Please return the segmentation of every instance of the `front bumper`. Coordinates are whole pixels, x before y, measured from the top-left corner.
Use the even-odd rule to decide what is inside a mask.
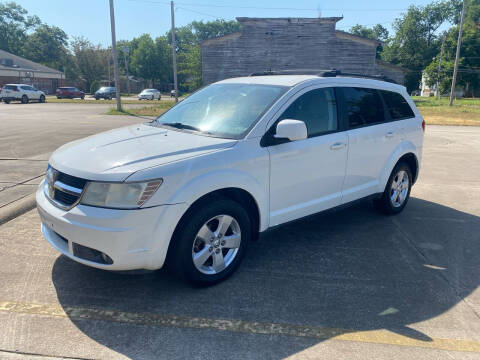
[[[100,208],[82,205],[78,205],[67,211],[56,207],[45,197],[42,181],[36,193],[37,207],[42,223],[42,232],[47,241],[56,249],[73,260],[93,267],[111,270],[130,270],[143,269],[154,270],[163,267],[169,243],[176,225],[188,207],[186,204],[167,205],[135,210],[120,210]],[[88,248],[99,254],[104,253],[111,261],[93,261],[88,258],[83,257],[83,253],[74,251],[80,247],[76,245]]]

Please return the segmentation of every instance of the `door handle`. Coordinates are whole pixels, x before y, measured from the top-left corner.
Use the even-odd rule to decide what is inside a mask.
[[[388,133],[387,131],[386,137],[389,138],[393,138],[395,134],[393,131],[389,131]]]
[[[331,150],[339,150],[344,148],[345,146],[346,148],[346,143],[337,142],[339,143],[335,143],[332,145],[330,147]]]

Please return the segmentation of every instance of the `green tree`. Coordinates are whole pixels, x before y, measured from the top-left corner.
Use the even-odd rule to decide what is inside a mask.
[[[422,72],[425,68],[439,52],[441,43],[437,32],[440,27],[445,23],[452,20],[456,14],[456,7],[454,2],[450,1],[435,1],[425,6],[419,6],[411,5],[408,10],[402,17],[395,20],[393,27],[396,34],[385,43],[380,57],[385,60],[394,64],[397,64],[411,70],[406,77],[406,85],[409,91],[418,89]]]
[[[58,27],[42,24],[31,34],[27,36],[23,46],[22,53],[23,56],[31,60],[57,69],[64,70],[63,64],[65,63],[67,51],[66,46],[68,42],[68,37],[66,33]]]
[[[480,93],[480,83],[479,79],[480,69],[480,0],[471,0],[466,3],[466,15],[459,62],[459,66],[457,80],[457,84],[464,87],[468,96]],[[439,70],[439,53],[432,61],[425,70],[428,85],[433,87],[439,77],[440,83],[440,89],[441,93],[449,93],[451,85],[455,59],[459,27],[457,23],[447,31],[445,35],[446,36],[444,50],[440,71]],[[455,5],[456,12],[461,11],[461,5],[455,4],[456,0],[452,3]],[[459,18],[459,14],[454,15],[455,23]]]
[[[28,12],[19,5],[13,2],[6,3],[0,3],[0,49],[4,50],[17,55],[21,55],[22,47],[27,37],[27,32],[41,24],[40,19],[36,16],[27,16]]]
[[[132,73],[151,82],[153,87],[156,81],[166,81],[168,78],[169,67],[168,66],[169,62],[168,55],[168,45],[167,40],[161,37],[154,41],[149,34],[144,34],[138,38],[137,46],[131,55],[131,65]]]
[[[179,70],[179,80],[182,91],[186,91],[191,92],[201,87],[202,83],[201,51],[201,47],[198,45],[188,45],[183,51],[178,54]]]
[[[202,82],[201,65],[201,50],[200,43],[211,38],[224,36],[241,30],[241,24],[235,21],[216,20],[207,22],[199,21],[194,21],[186,26],[180,27],[175,29],[176,39],[176,47],[178,62],[180,89],[184,91],[193,91],[200,87]],[[167,32],[167,39],[171,45],[171,32]]]
[[[357,24],[348,31],[352,34],[376,40],[382,41],[386,41],[389,36],[389,32],[385,27],[380,24],[378,24],[372,27],[369,27]]]
[[[90,89],[91,85],[94,80],[101,80],[106,78],[109,55],[109,51],[103,48],[99,45],[94,45],[89,41],[82,37],[75,37],[71,44],[73,51],[75,62],[75,66],[78,70],[78,76],[81,80],[85,81],[86,89]]]
[[[354,26],[348,31],[352,34],[359,36],[365,37],[367,38],[381,41],[382,43],[387,40],[389,36],[389,32],[385,27],[380,24],[378,24],[370,28],[369,27],[358,24]],[[382,44],[377,47],[377,58],[381,57],[381,53],[383,50],[383,46]]]

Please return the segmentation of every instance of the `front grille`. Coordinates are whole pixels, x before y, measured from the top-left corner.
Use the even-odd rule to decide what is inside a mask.
[[[87,180],[69,175],[58,171],[57,176],[57,180],[61,182],[76,188],[83,189],[87,181]]]
[[[66,174],[49,167],[47,170],[47,176],[48,188],[47,195],[56,206],[67,209],[73,206],[78,202],[82,192],[87,182],[87,180]]]
[[[59,202],[65,205],[70,206],[75,203],[78,199],[78,196],[77,196],[55,189],[54,199]]]

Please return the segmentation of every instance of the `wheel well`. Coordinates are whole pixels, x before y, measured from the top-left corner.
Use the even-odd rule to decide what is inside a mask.
[[[404,155],[398,160],[397,164],[402,162],[407,164],[409,166],[412,173],[413,179],[413,183],[415,183],[417,179],[418,173],[418,161],[416,157],[413,153],[409,153]]]
[[[252,239],[257,240],[259,235],[260,225],[260,214],[258,206],[253,196],[245,190],[238,188],[223,188],[204,195],[195,201],[184,214],[179,222],[179,225],[185,219],[189,217],[190,212],[201,206],[204,201],[210,201],[215,198],[221,197],[225,197],[237,202],[244,207],[248,214],[252,223]]]

